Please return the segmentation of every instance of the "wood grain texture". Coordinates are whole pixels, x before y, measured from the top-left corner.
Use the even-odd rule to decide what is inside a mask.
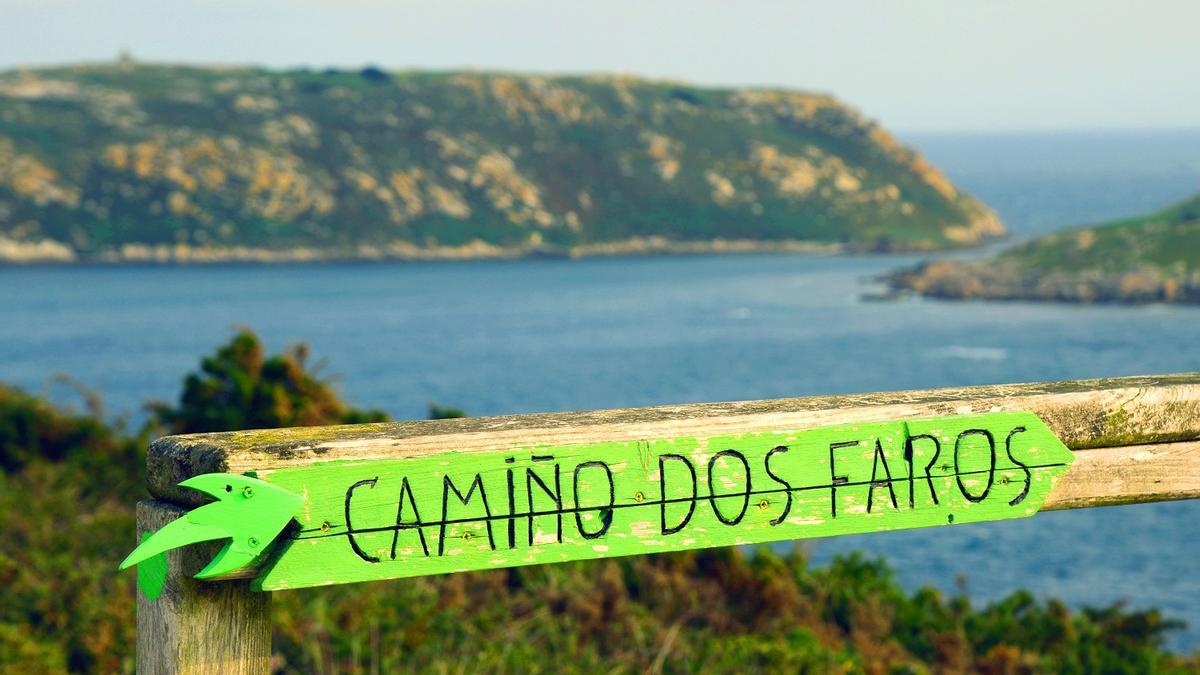
[[[452,451],[464,453],[502,451],[539,444],[562,445],[603,442],[618,439],[693,437],[702,441],[716,436],[945,415],[1027,410],[1036,413],[1069,448],[1077,450],[1200,439],[1200,373],[1171,375],[783,399],[599,411],[236,432],[166,437],[151,445],[148,460],[148,487],[154,496],[187,506],[202,503],[201,494],[177,487],[178,482],[195,475],[216,472],[238,473],[298,466],[336,460],[398,459]]]
[[[1042,510],[1053,510],[1200,498],[1200,441],[1181,442],[1113,447],[1076,452],[1076,460],[1047,498]]]
[[[220,548],[220,542],[169,551],[166,583],[159,598],[153,601],[138,591],[137,619],[138,623],[137,672],[146,675],[215,673],[241,675],[258,675],[268,673],[271,650],[270,594],[251,592],[248,581],[203,582],[192,578]],[[141,501],[137,506],[138,537],[158,529],[184,514],[186,509],[156,501]]]

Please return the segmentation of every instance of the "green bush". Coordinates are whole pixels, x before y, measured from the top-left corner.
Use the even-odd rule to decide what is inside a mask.
[[[382,411],[349,409],[340,399],[329,383],[320,380],[307,366],[308,348],[302,344],[291,347],[282,354],[267,358],[259,337],[247,330],[242,330],[213,356],[202,359],[200,372],[187,374],[179,403],[175,408],[159,402],[149,405],[155,424],[171,433],[189,433],[385,421],[387,417]]]
[[[467,416],[465,412],[457,407],[445,406],[434,403],[429,403],[428,419],[434,420],[441,419],[446,419],[463,418]]]

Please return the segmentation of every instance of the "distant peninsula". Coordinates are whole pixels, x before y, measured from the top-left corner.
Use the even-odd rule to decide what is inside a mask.
[[[873,122],[828,95],[769,89],[715,89],[623,76],[552,77],[484,72],[390,72],[371,67],[355,70],[278,70],[121,63],[0,71],[0,262],[198,262],[236,260],[425,259],[773,250],[822,251],[928,251],[975,245],[1005,232],[995,215]]]
[[[1151,215],[1053,233],[1009,249],[993,257],[974,261],[935,261],[893,274],[889,280],[894,289],[912,291],[929,297],[963,299],[974,298],[1083,302],[1162,303],[1200,303],[1200,192],[1177,205]]]

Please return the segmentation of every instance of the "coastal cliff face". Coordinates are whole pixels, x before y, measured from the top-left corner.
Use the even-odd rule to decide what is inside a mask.
[[[896,273],[889,280],[894,289],[914,291],[929,297],[961,299],[973,298],[1072,301],[1077,302],[1137,302],[1200,303],[1200,193],[1181,203],[1148,216],[1054,233],[1009,249],[991,258],[975,261],[936,261]]]
[[[336,258],[442,258],[740,250],[930,250],[973,245],[1004,233],[996,216],[886,132],[830,96],[788,91],[713,89],[626,77],[545,77],[474,72],[294,71],[142,65],[128,63],[0,72],[0,261],[112,261],[309,260]]]

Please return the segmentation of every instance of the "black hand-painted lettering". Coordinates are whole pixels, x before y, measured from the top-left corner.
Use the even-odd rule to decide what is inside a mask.
[[[369,486],[373,489],[379,477],[358,481],[348,488],[345,498],[344,510],[347,532],[347,537],[353,551],[357,555],[363,560],[370,563],[380,563],[380,558],[368,555],[359,545],[354,536],[354,530],[351,519],[351,503],[355,490],[363,486]]]
[[[835,450],[851,447],[859,445],[859,440],[854,441],[840,442],[834,442],[829,445],[829,459],[831,483],[830,482],[831,502],[831,517],[837,518],[837,486],[848,484],[848,476],[844,475],[836,475],[835,460]]]
[[[918,440],[928,440],[933,442],[935,450],[933,456],[924,467],[924,472],[930,495],[935,506],[939,504],[938,498],[932,478],[931,472],[940,455],[940,442],[937,437],[927,434],[918,434],[907,438],[905,444],[905,458],[908,468],[908,483],[909,505],[910,509],[915,508],[915,492],[914,443]]]
[[[776,526],[783,522],[789,514],[793,502],[792,491],[792,487],[790,483],[782,479],[773,472],[770,463],[771,457],[778,453],[785,453],[789,451],[788,446],[776,446],[767,453],[764,462],[766,472],[772,480],[784,486],[784,492],[786,499],[785,505],[780,515],[770,521],[770,526]]]
[[[954,469],[959,490],[965,498],[972,502],[980,502],[987,497],[994,482],[996,462],[996,448],[994,438],[990,431],[983,429],[969,429],[960,433],[956,439],[954,451]],[[960,451],[963,439],[973,435],[978,435],[986,438],[988,445],[990,457],[990,465],[987,482],[982,492],[978,495],[971,494],[964,483],[960,469]]]
[[[576,466],[573,476],[573,489],[576,511],[575,516],[578,533],[586,539],[596,539],[604,536],[611,526],[614,518],[615,490],[615,484],[612,471],[608,464],[602,461],[587,461]],[[595,532],[586,532],[580,510],[584,508],[580,503],[579,484],[580,473],[584,469],[598,467],[604,469],[608,485],[609,499],[607,506],[600,510],[601,528]]]
[[[515,534],[516,516],[515,492],[514,475],[513,471],[510,467],[506,472],[507,491],[509,514],[507,521],[508,545],[509,549],[515,549]],[[509,461],[513,458],[511,458],[505,461]]]
[[[557,524],[557,543],[563,543],[563,505],[561,493],[561,472],[560,465],[556,463],[554,467],[554,490],[550,489],[542,479],[532,468],[526,468],[526,482],[529,513],[527,519],[528,543],[531,547],[534,543],[534,512],[536,511],[533,500],[533,485],[535,481],[542,491],[554,501]]]
[[[496,550],[491,522],[492,517],[481,475],[477,472],[465,496],[457,489],[449,475],[443,477],[443,488],[441,518],[439,533],[438,555],[443,556],[448,517],[448,496],[452,491],[463,506],[467,506],[478,488],[486,516],[484,520],[491,550]]]
[[[1026,464],[1015,458],[1012,452],[1012,441],[1014,436],[1019,433],[1025,432],[1026,428],[1022,426],[1018,426],[1011,430],[1006,438],[1006,454],[1010,461],[1021,467],[1025,475],[1024,486],[1021,492],[1009,502],[1009,506],[1014,506],[1022,502],[1029,494],[1031,487],[1031,481],[1032,475],[1030,470]]]
[[[662,535],[669,535],[681,531],[687,524],[694,513],[698,496],[697,477],[694,465],[686,457],[676,454],[664,454],[659,456],[660,482],[660,525]],[[666,524],[666,511],[667,499],[666,474],[665,465],[667,460],[683,462],[691,476],[692,495],[689,501],[689,508],[685,517],[676,525],[669,528]]]
[[[752,486],[752,482],[749,463],[744,454],[732,449],[727,449],[716,453],[708,462],[707,476],[711,507],[718,520],[727,525],[733,526],[741,522],[748,508]],[[718,506],[714,484],[714,471],[717,461],[723,457],[732,457],[738,459],[744,467],[745,483],[744,488],[741,492],[743,499],[741,507],[737,515],[733,518],[726,518]]]
[[[870,513],[873,507],[873,493],[876,487],[886,487],[888,491],[893,509],[898,509],[898,505],[892,482],[892,477],[880,439],[876,439],[871,481],[868,493],[867,512]],[[886,480],[878,480],[877,475],[878,467],[882,464]]]
[[[391,559],[396,560],[398,539],[401,531],[405,529],[416,529],[425,556],[429,557],[429,551],[423,530],[421,517],[407,476],[402,479],[402,485],[398,501],[396,518],[391,547]],[[416,521],[407,523],[403,521],[403,512],[406,494]]]

